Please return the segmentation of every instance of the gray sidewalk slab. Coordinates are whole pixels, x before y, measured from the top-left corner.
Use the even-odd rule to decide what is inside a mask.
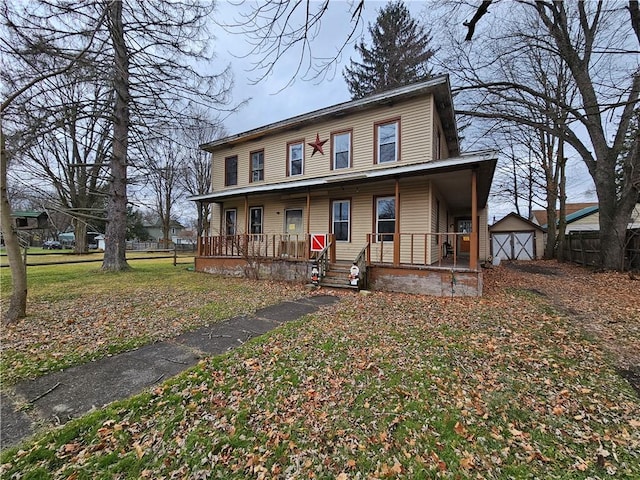
[[[194,352],[182,346],[164,342],[159,342],[131,351],[49,374],[31,381],[19,383],[15,388],[16,393],[29,401],[38,409],[41,418],[52,423],[64,423],[72,418],[80,416],[94,408],[99,408],[118,399],[126,398],[172,376],[197,363],[198,359]]]
[[[33,406],[27,413],[23,412],[10,396],[1,396],[0,439],[0,448],[4,449],[18,443],[33,432],[35,419],[54,424],[63,423],[72,418],[80,416],[95,408],[100,408],[114,401],[134,395],[179,373],[196,364],[201,357],[221,354],[271,330],[283,323],[294,320],[317,310],[320,306],[329,305],[338,301],[337,297],[325,295],[302,298],[298,301],[286,302],[259,310],[252,316],[239,316],[179,336],[171,340],[148,345],[132,351],[108,357],[47,375],[36,379],[18,383],[13,389],[17,396]]]
[[[18,406],[7,396],[1,393],[0,398],[0,450],[18,443],[24,438],[33,433],[33,422],[30,417],[18,408]]]

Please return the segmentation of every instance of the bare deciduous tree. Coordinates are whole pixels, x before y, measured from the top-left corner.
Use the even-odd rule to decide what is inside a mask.
[[[473,31],[468,31],[473,42],[451,44],[450,67],[460,75],[453,81],[465,91],[457,99],[464,112],[478,118],[499,118],[526,125],[548,132],[575,150],[584,162],[595,184],[599,203],[601,259],[602,267],[616,269],[622,266],[626,228],[640,189],[640,156],[627,156],[624,160],[628,164],[623,177],[617,177],[621,159],[619,154],[630,127],[633,111],[637,108],[640,91],[640,73],[637,62],[639,38],[637,2],[629,2],[628,7],[618,2],[559,2],[522,1],[517,3],[483,2],[483,11],[448,10],[450,26],[463,26],[462,18],[456,14],[473,15]],[[533,49],[540,50],[564,63],[577,93],[575,99],[556,96],[531,84],[526,76],[504,77],[504,66],[515,66],[522,53]],[[544,105],[553,107],[557,120],[553,126],[541,122],[526,109],[518,112],[517,107],[532,107],[544,114]]]

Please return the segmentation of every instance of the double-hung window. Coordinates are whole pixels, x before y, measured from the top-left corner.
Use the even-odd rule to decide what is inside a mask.
[[[226,209],[225,212],[225,235],[230,236],[236,235],[237,229],[237,209]]]
[[[250,176],[250,182],[256,182],[264,180],[264,150],[257,151],[251,152],[250,157],[250,163],[251,167]]]
[[[389,122],[379,123],[375,124],[375,138],[376,146],[375,159],[376,163],[386,163],[399,161],[399,120],[395,120]]]
[[[238,159],[237,154],[236,156],[226,157],[225,160],[225,186],[230,186],[237,185],[237,173]]]
[[[250,221],[250,233],[258,235],[263,233],[263,207],[251,207],[249,211]]]
[[[393,241],[393,234],[395,233],[396,217],[396,204],[395,197],[392,196],[388,197],[380,197],[376,198],[376,225],[377,241]]]
[[[288,150],[287,154],[288,160],[288,168],[287,172],[288,176],[293,176],[302,175],[304,170],[304,142],[300,141],[295,141],[297,142],[292,142],[287,145]]]
[[[332,134],[332,164],[331,168],[336,170],[339,169],[349,168],[351,165],[351,131],[341,132]]]
[[[332,232],[335,236],[336,241],[350,241],[350,200],[336,200],[332,202]]]

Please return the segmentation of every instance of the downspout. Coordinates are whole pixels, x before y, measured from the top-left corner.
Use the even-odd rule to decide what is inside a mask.
[[[477,167],[472,169],[471,188],[472,212],[472,221],[470,251],[470,270],[477,270],[478,264],[478,217],[477,194]]]

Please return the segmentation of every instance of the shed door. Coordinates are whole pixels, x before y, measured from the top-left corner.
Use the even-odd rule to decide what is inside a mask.
[[[492,250],[494,258],[498,258],[502,260],[534,260],[534,231],[530,232],[500,232],[492,233]]]

